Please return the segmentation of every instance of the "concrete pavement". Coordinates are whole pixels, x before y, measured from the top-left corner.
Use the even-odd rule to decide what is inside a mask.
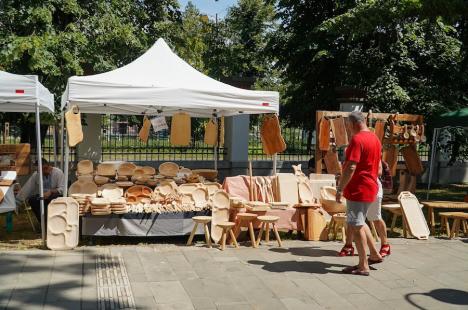
[[[157,309],[344,309],[468,309],[468,240],[443,240],[431,238],[427,241],[392,239],[392,255],[382,264],[376,265],[369,278],[342,274],[341,270],[344,266],[355,264],[357,257],[338,258],[335,253],[343,245],[338,242],[320,242],[284,241],[284,248],[278,248],[275,243],[255,249],[241,245],[240,249],[230,248],[223,252],[217,249],[209,249],[200,245],[189,247],[179,245],[157,244],[140,246],[81,247],[73,251],[61,252],[35,250],[31,251],[10,251],[0,252],[0,308],[17,309],[113,309],[124,308]]]

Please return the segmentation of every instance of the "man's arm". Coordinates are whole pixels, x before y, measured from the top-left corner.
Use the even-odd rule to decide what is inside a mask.
[[[65,178],[63,172],[60,170],[58,170],[55,177],[56,177],[56,188],[52,189],[52,193],[57,194],[62,194],[64,190],[64,180]]]
[[[357,163],[353,161],[346,161],[344,165],[343,172],[339,180],[339,181],[337,188],[336,202],[341,202],[342,190],[346,187],[353,176],[356,169],[356,167]]]

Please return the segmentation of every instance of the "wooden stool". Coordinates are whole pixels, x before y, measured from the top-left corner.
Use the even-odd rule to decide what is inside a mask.
[[[242,222],[244,222],[248,223],[248,228],[250,236],[252,246],[255,248],[257,247],[257,243],[256,243],[253,225],[253,221],[257,219],[258,215],[253,213],[238,213],[237,216],[238,222],[236,225],[236,235],[241,232],[240,231],[242,226]]]
[[[257,240],[257,247],[258,245],[259,247],[262,236],[264,229],[266,234],[265,236],[265,240],[268,244],[269,242],[270,226],[271,223],[276,238],[278,243],[279,247],[282,247],[282,242],[276,227],[276,223],[279,219],[279,217],[275,216],[258,216],[257,219],[261,222],[261,226],[259,234]]]
[[[235,225],[235,223],[231,222],[225,222],[217,224],[217,227],[219,227],[223,230],[220,242],[221,242],[221,250],[224,250],[225,248],[227,236],[228,232],[230,236],[232,241],[233,242],[235,247],[238,248],[238,244],[235,236],[232,230],[232,229]]]
[[[198,224],[203,224],[204,228],[205,235],[205,239],[208,246],[210,249],[212,246],[211,239],[207,224],[211,221],[211,216],[196,216],[192,217],[192,219],[195,223],[189,238],[187,242],[187,246],[191,246],[196,231],[198,226]]]
[[[329,225],[329,230],[331,231],[332,235],[332,240],[336,240],[337,234],[338,229],[341,229],[342,235],[342,239],[343,243],[346,243],[346,225],[347,227],[346,218],[346,214],[342,213],[338,213],[333,215]]]
[[[444,223],[445,223],[449,238],[459,237],[458,236],[458,235],[460,228],[460,224],[462,224],[462,227],[464,235],[466,236],[468,232],[468,213],[460,212],[443,212],[439,214],[442,220],[442,215],[444,215]],[[454,218],[452,230],[450,232],[450,228],[448,222],[448,218]]]

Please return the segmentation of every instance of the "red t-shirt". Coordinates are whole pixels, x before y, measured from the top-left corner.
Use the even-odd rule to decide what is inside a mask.
[[[378,190],[377,178],[378,176],[379,163],[381,159],[381,143],[374,133],[367,131],[361,131],[353,136],[349,145],[346,150],[346,160],[356,162],[356,169],[353,176],[345,188],[343,194],[346,199],[359,202],[371,202],[375,201]]]

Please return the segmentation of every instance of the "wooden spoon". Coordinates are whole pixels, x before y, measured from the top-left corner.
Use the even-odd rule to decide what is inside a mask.
[[[404,133],[403,135],[404,139],[409,139],[410,136],[408,131],[408,127],[406,124],[404,128]]]
[[[416,133],[417,133],[415,137],[414,138],[416,142],[419,142],[421,139],[420,133],[419,128],[420,130],[419,125],[416,125]]]
[[[417,130],[416,132],[415,128],[417,125],[416,126],[414,125],[411,126],[410,134],[412,137],[416,137],[417,135]]]
[[[425,126],[423,125],[421,125],[421,139],[420,139],[422,143],[425,143],[427,141],[427,137],[426,137],[424,132],[425,130]]]

